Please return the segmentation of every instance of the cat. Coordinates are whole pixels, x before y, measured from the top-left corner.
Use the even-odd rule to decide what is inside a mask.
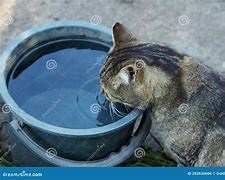
[[[130,107],[145,110],[146,115],[152,122],[150,133],[159,142],[167,156],[176,161],[178,165],[191,166],[225,166],[225,81],[223,76],[202,63],[193,59],[187,55],[178,52],[171,48],[159,44],[149,43],[140,43],[137,39],[124,25],[117,23],[112,27],[113,39],[113,45],[100,71],[100,77],[101,91],[109,101],[122,103]]]

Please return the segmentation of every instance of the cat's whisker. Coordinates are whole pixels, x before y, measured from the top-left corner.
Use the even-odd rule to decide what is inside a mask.
[[[131,108],[128,106],[124,104],[126,111],[129,112],[131,111]]]
[[[113,121],[114,119],[114,115],[111,105],[111,103],[108,103],[110,115],[112,119]]]
[[[119,110],[114,106],[116,111],[121,115],[123,116],[127,116],[125,115],[127,114]]]
[[[114,102],[110,102],[110,104],[113,114],[118,116],[118,115],[115,110],[113,103]],[[114,117],[115,119],[115,116]]]
[[[110,116],[112,119],[112,114],[110,106],[110,104],[108,104]]]
[[[120,117],[124,117],[126,114],[120,111],[114,106],[113,102],[111,102],[112,107],[115,114]]]
[[[112,102],[110,102],[110,103],[113,113],[114,114],[118,116],[118,114],[116,113]]]

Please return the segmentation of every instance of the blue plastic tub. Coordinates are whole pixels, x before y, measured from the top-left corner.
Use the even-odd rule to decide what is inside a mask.
[[[132,153],[143,141],[149,129],[150,123],[143,120],[142,124],[145,124],[145,128],[143,128],[143,132],[137,131],[137,136],[131,137],[136,120],[141,117],[143,112],[137,109],[132,110],[123,117],[115,117],[118,119],[114,122],[109,122],[100,126],[79,126],[59,123],[63,113],[58,109],[58,115],[53,116],[47,121],[43,121],[41,117],[34,111],[29,111],[29,107],[39,103],[38,101],[40,98],[33,99],[27,106],[23,106],[13,93],[9,92],[9,86],[10,77],[15,69],[21,62],[25,56],[32,52],[36,48],[43,46],[47,43],[56,42],[60,44],[61,41],[70,40],[90,42],[91,43],[95,42],[109,49],[112,45],[111,32],[109,29],[101,26],[92,25],[88,23],[80,22],[63,21],[50,23],[30,29],[22,34],[8,46],[0,58],[1,65],[0,72],[0,90],[2,98],[11,110],[13,117],[11,124],[11,144],[17,144],[12,151],[13,157],[18,163],[18,165],[26,165],[39,166],[44,165],[67,166],[110,166],[119,164],[128,158]],[[93,66],[85,71],[89,73],[86,80],[93,78],[96,82],[97,74],[92,74],[92,70],[95,69],[95,73],[99,70],[100,66],[96,66],[96,61],[93,61]],[[105,161],[111,157],[112,153],[117,155],[115,159],[111,163]],[[20,65],[22,67],[29,63],[29,58],[27,58],[27,62]],[[63,100],[71,103],[70,96]],[[72,115],[69,122],[73,122],[73,118],[79,118]],[[123,146],[126,146],[128,150],[120,151]],[[95,82],[94,88],[96,92],[99,91]],[[68,78],[68,84],[75,83]],[[78,69],[87,68],[87,67],[80,66]],[[98,98],[94,104],[98,104]],[[119,109],[122,105],[116,105]],[[64,119],[70,119],[66,115]],[[123,154],[120,159],[119,153]],[[89,99],[84,99],[81,103]],[[100,61],[104,62],[104,58]],[[25,87],[25,84],[20,85]],[[84,117],[89,119],[89,116]],[[23,152],[27,152],[25,155]]]

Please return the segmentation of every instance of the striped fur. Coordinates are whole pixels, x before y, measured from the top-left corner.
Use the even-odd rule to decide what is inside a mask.
[[[163,148],[165,153],[178,163],[187,166],[225,166],[225,85],[225,81],[223,76],[215,72],[210,68],[199,62],[166,46],[149,43],[139,43],[133,35],[129,32],[124,37],[123,35],[127,30],[125,27],[117,23],[113,29],[113,34],[119,36],[113,39],[118,41],[109,53],[103,66],[100,72],[100,79],[102,91],[110,101],[120,102],[135,108],[145,109],[148,114],[144,114],[152,120],[152,125],[150,135],[154,136]],[[136,60],[142,60],[145,64],[144,68],[138,69],[135,65]],[[182,112],[182,106],[185,106],[187,112]]]

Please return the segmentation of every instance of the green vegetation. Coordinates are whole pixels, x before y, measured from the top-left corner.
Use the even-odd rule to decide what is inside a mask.
[[[124,166],[128,166],[132,167],[139,166],[143,167],[154,166],[176,166],[176,163],[174,161],[167,159],[163,153],[162,152],[154,151],[147,147],[143,147],[143,148],[145,151],[145,155],[143,157],[139,158],[135,157],[135,156],[133,157],[128,161],[124,164]]]
[[[7,160],[3,158],[0,158],[0,167],[10,166],[14,166],[15,165],[11,162],[10,162]]]
[[[162,152],[154,151],[147,147],[143,147],[144,151],[145,149],[145,154],[143,157],[139,158],[138,158],[134,156],[128,160],[125,164],[124,162],[123,166],[133,167],[137,166],[142,167],[155,166],[153,167],[160,166],[176,166],[176,164],[174,161],[167,159],[163,153]],[[0,158],[0,167],[10,166],[14,166],[14,163],[7,160],[3,158]]]

